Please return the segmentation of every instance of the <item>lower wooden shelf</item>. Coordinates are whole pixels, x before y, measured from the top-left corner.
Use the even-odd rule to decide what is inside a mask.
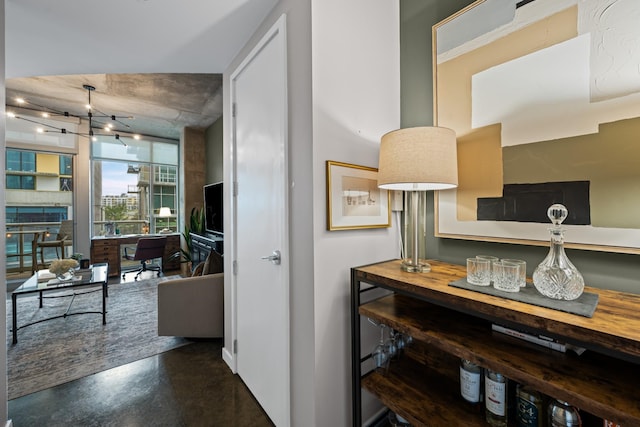
[[[422,344],[455,357],[468,359],[483,367],[493,369],[520,383],[529,385],[547,395],[567,401],[597,416],[615,421],[623,425],[640,425],[640,392],[636,383],[640,375],[640,365],[609,357],[589,350],[581,356],[554,351],[491,331],[491,323],[485,320],[406,296],[391,295],[362,305],[358,308],[360,314],[411,336]],[[403,364],[393,368],[386,377],[376,374],[371,374],[363,378],[362,384],[390,408],[408,416],[415,423],[428,425],[435,413],[451,407],[454,412],[446,414],[449,420],[465,420],[458,412],[465,408],[459,409],[453,401],[465,402],[459,396],[459,389],[449,381],[447,388],[441,387],[436,379],[422,372],[418,373],[415,366]],[[424,402],[434,402],[426,407]],[[388,397],[398,395],[397,399]]]
[[[459,383],[455,382],[448,378],[405,356],[399,361],[393,361],[387,371],[383,373],[374,371],[362,378],[362,387],[372,393],[386,406],[406,419],[414,426],[438,426],[461,425],[472,427],[477,426],[486,426],[484,415],[484,407],[473,409],[460,395]]]

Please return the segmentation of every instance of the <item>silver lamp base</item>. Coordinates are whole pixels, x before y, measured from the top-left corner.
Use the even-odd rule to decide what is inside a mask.
[[[422,260],[418,260],[417,263],[412,259],[406,259],[402,261],[401,267],[403,271],[414,273],[426,273],[431,271],[431,266],[426,261]]]

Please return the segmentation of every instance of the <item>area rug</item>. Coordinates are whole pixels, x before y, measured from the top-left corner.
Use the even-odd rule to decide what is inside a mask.
[[[11,301],[7,301],[7,350],[8,396],[9,400],[71,381],[89,375],[145,358],[188,344],[188,340],[177,337],[158,337],[157,332],[157,284],[172,277],[153,279],[109,285],[109,296],[107,300],[107,324],[103,326],[101,314],[83,314],[43,322],[18,330],[18,344],[11,344]],[[38,296],[18,297],[18,325],[61,314],[65,312],[71,298],[57,298],[45,300],[43,308],[38,308]],[[101,292],[75,296],[71,312],[88,311],[101,311]]]

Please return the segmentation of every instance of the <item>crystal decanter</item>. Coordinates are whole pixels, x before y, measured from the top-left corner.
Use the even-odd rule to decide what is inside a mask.
[[[583,293],[584,287],[584,281],[582,275],[566,256],[564,248],[563,229],[559,226],[566,218],[569,212],[563,204],[554,204],[548,208],[547,214],[554,226],[549,229],[551,235],[550,250],[545,259],[538,265],[533,274],[533,283],[536,289],[543,295],[552,299],[565,300],[575,300]]]

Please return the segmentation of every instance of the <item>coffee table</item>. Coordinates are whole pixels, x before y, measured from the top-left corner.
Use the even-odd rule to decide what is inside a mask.
[[[50,279],[42,280],[43,272],[37,272],[20,286],[12,292],[12,302],[13,344],[17,344],[17,331],[22,328],[46,321],[61,318],[65,318],[73,315],[86,314],[102,314],[102,323],[106,325],[106,299],[108,296],[108,264],[105,263],[91,265],[88,269],[82,270],[78,270],[73,280],[67,281],[60,281],[57,279]],[[34,293],[39,293],[39,307],[42,308],[44,298],[53,298],[70,297],[72,298],[65,313],[55,316],[46,318],[19,326],[17,324],[17,297],[23,295],[31,294]],[[75,296],[88,293],[98,292],[102,289],[102,311],[69,312]],[[73,292],[46,296],[45,294],[55,291],[62,291],[65,290],[73,290]],[[76,292],[76,288],[94,288],[100,285],[100,288],[87,290],[83,292]]]

